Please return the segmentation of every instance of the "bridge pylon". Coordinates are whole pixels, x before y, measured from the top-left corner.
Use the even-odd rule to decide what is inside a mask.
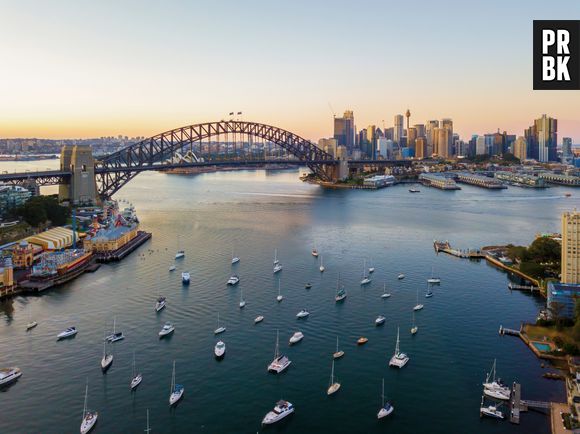
[[[100,198],[97,192],[97,187],[95,175],[95,163],[90,146],[84,145],[66,145],[61,149],[60,164],[61,171],[70,171],[71,175],[70,178],[59,185],[59,202],[68,202],[75,205],[96,205],[100,203]]]

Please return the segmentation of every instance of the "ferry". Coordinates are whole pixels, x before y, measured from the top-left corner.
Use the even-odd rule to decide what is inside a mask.
[[[11,383],[15,381],[22,375],[22,371],[17,367],[10,367],[6,368],[0,368],[0,387]]]

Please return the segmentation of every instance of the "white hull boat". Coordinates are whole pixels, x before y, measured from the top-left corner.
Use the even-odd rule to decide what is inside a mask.
[[[275,423],[279,421],[288,416],[294,412],[294,408],[293,404],[287,401],[279,400],[276,405],[272,411],[268,412],[262,421],[262,425],[270,425]]]

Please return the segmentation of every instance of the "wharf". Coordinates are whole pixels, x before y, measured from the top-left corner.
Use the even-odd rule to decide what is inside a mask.
[[[152,236],[152,234],[144,231],[138,231],[138,234],[134,238],[118,249],[113,251],[101,252],[96,252],[95,254],[97,262],[106,263],[120,261],[150,239]]]
[[[521,401],[521,384],[513,382],[512,391],[509,404],[510,410],[510,422],[516,424],[520,424],[520,411],[527,411],[527,407],[523,408]]]
[[[40,279],[32,279],[28,278],[17,283],[21,293],[22,292],[34,292],[39,293],[51,288],[65,283],[76,278],[86,272],[93,272],[101,266],[95,263],[93,258],[92,258],[84,264],[73,269],[61,275],[54,275],[56,276]]]
[[[540,291],[540,289],[538,286],[520,285],[514,284],[510,282],[508,285],[508,289],[512,290],[516,290],[529,291],[533,293],[535,291]]]
[[[453,249],[448,241],[442,242],[434,240],[434,248],[436,253],[443,252],[456,257],[470,259],[480,259],[485,258],[484,254],[478,250],[470,250],[472,249],[465,250]]]

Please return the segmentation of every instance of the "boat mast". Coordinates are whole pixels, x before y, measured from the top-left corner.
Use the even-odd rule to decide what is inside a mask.
[[[334,383],[334,359],[332,362],[331,376],[330,379],[330,383],[329,387],[333,385]]]
[[[133,351],[133,365],[132,370],[133,368],[132,377],[133,378],[135,378],[135,351]]]
[[[395,355],[398,355],[399,353],[399,328],[398,326],[397,339],[396,344]]]
[[[383,376],[382,383],[382,407],[386,406],[385,405],[384,390],[384,378]]]
[[[146,430],[144,430],[145,432],[149,434],[151,430],[149,426],[149,409],[147,409],[147,426]]]
[[[337,353],[339,350],[339,339],[337,335],[336,351]]]
[[[82,420],[84,420],[87,411],[87,407],[88,389],[88,380],[87,378],[86,385],[85,396],[84,403]]]
[[[276,360],[278,358],[279,354],[279,330],[277,330],[277,334],[275,350],[275,355],[274,359]]]

